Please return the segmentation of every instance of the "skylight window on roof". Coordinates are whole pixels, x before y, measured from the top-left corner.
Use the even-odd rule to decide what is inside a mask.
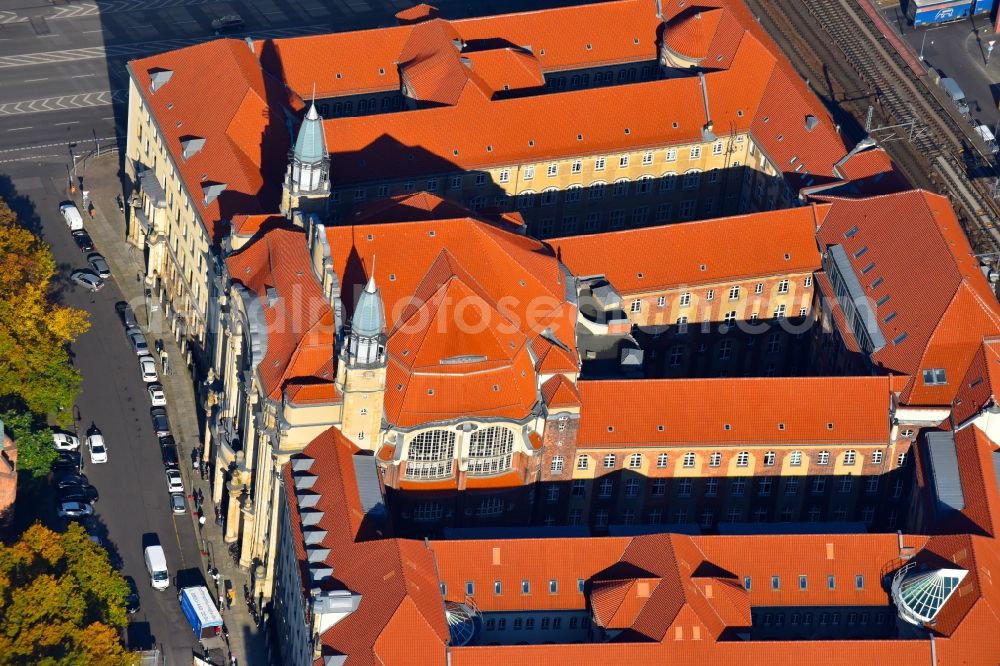
[[[534,147],[535,143],[533,139],[528,141],[528,146],[530,147]]]
[[[832,430],[834,428],[834,424],[832,422],[828,422],[827,424],[827,428],[828,430]]]
[[[624,130],[624,133],[627,135],[631,134],[630,133],[630,128],[626,127]]]
[[[677,120],[672,123],[672,127],[675,129],[679,127]]]
[[[859,574],[855,578],[856,589],[860,590],[864,589],[864,576]]]
[[[558,593],[558,583],[556,579],[549,579],[549,590],[550,594],[554,594]]]
[[[902,333],[893,340],[894,345],[898,345],[906,339],[908,335],[908,333],[904,331],[903,333]]]
[[[776,138],[776,139],[778,142],[782,142],[784,138],[785,137],[781,134],[779,134]]]
[[[640,41],[638,37],[634,37],[633,39],[633,43],[636,45],[637,45],[641,42]]]
[[[389,276],[389,281],[391,281],[391,282],[396,280],[396,274],[392,273]]]
[[[878,277],[872,284],[870,288],[875,289],[880,286],[883,282],[884,281],[883,277]]]
[[[780,589],[780,576],[774,574],[771,578],[771,589],[776,591]]]
[[[577,588],[579,593],[583,593],[584,591],[585,585],[585,581],[583,578],[579,578],[577,582]]]
[[[337,79],[342,79],[343,77],[342,73],[337,73],[336,76]]]
[[[799,589],[803,591],[808,590],[808,579],[806,575],[799,575]]]
[[[887,294],[880,297],[877,301],[877,306],[879,306],[883,305],[889,300],[890,296]]]
[[[859,258],[865,254],[869,250],[868,246],[863,246],[857,250],[854,254],[854,258]]]
[[[493,150],[493,146],[491,145],[487,145],[486,148],[487,152],[492,152]]]
[[[428,390],[427,388],[427,395],[432,396],[434,395],[434,390],[433,388],[429,388]]]
[[[731,429],[731,424],[728,424],[728,423],[724,425],[724,429],[727,431],[730,431]]]
[[[638,279],[642,279],[644,276],[645,275],[641,272],[639,272],[638,271],[637,276]]]
[[[530,594],[530,581],[524,578],[521,583],[521,588],[522,594]]]
[[[744,114],[742,109],[738,109],[737,112],[736,111],[738,117],[743,117]]]
[[[847,238],[851,238],[858,233],[859,230],[857,226],[853,226],[853,227],[844,233],[844,237]]]
[[[587,45],[586,43],[586,50],[592,50],[592,44],[588,43]]]
[[[373,241],[374,237],[373,234],[368,234],[367,236],[367,240],[369,241]]]
[[[897,312],[894,311],[888,315],[883,319],[883,323],[888,323],[893,320],[897,316]]]
[[[862,269],[862,274],[866,274],[868,273],[875,268],[875,264],[874,262],[870,262],[866,267]]]
[[[783,431],[784,429],[785,431],[785,423],[779,423],[778,425],[778,429]]]
[[[764,116],[763,121],[764,123],[768,123],[769,121],[769,116]]]
[[[801,172],[805,166],[804,163],[800,163],[795,169],[794,171],[797,173]]]
[[[378,71],[379,71],[379,75],[385,75],[385,69],[380,67]]]
[[[501,581],[497,580],[494,583],[494,594],[497,595],[501,595],[502,593],[502,585]]]
[[[657,429],[659,432],[663,432],[665,429],[664,425],[659,425],[658,424]]]
[[[798,161],[798,157],[796,156],[792,156],[789,161],[789,164],[794,164]]]
[[[577,136],[577,140],[580,141],[584,140],[583,139],[583,135],[582,134],[578,134]]]

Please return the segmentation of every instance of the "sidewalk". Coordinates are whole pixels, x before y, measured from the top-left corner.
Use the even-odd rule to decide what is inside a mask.
[[[140,325],[144,325],[150,346],[160,338],[168,355],[168,373],[160,372],[160,381],[167,396],[167,408],[191,508],[195,506],[191,493],[198,488],[204,495],[205,526],[199,526],[197,515],[192,511],[191,518],[201,547],[202,567],[210,591],[223,592],[222,587],[229,580],[235,593],[235,603],[221,614],[228,628],[230,649],[241,665],[252,666],[267,664],[262,632],[256,627],[243,598],[243,587],[248,581],[248,574],[234,564],[223,538],[222,528],[214,522],[215,511],[208,482],[192,469],[192,449],[200,444],[194,383],[180,350],[162,316],[163,310],[154,297],[149,303],[153,307],[148,313],[143,281],[143,251],[125,242],[125,220],[116,203],[117,194],[127,200],[118,174],[119,154],[113,152],[87,160],[84,184],[95,210],[95,217],[90,220],[79,190],[73,197],[84,215],[85,225],[97,248],[106,259],[126,301],[132,305]],[[214,565],[221,576],[216,586],[206,571]]]

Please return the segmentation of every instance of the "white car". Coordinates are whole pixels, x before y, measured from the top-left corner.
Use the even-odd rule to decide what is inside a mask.
[[[131,328],[126,332],[137,356],[149,356],[149,347],[144,335],[138,328]]]
[[[91,462],[95,464],[104,463],[108,462],[108,454],[105,442],[103,436],[99,431],[95,433],[87,436],[87,444],[90,454]]]
[[[65,433],[55,432],[52,435],[55,448],[60,451],[76,451],[79,447],[79,440],[76,436]]]
[[[152,406],[166,406],[166,397],[161,384],[157,383],[152,383],[147,386]]]
[[[67,225],[71,231],[81,230],[84,228],[83,219],[77,207],[72,203],[65,203],[60,206],[60,213],[62,214]]]
[[[139,357],[139,361],[142,378],[145,383],[152,383],[158,381],[158,377],[155,362],[151,356],[146,355]]]
[[[184,494],[184,487],[181,473],[176,469],[169,469],[165,471],[168,492],[172,494]]]

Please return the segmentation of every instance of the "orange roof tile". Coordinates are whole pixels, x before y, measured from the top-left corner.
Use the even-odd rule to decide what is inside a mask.
[[[238,215],[233,217],[231,221],[231,229],[232,233],[238,236],[251,237],[255,235],[263,229],[279,226],[287,223],[287,219],[283,215],[265,214],[255,214],[253,215]]]
[[[666,23],[662,37],[665,44],[670,50],[690,60],[700,61],[704,59],[714,38],[720,22],[727,12],[722,8],[712,8],[690,7]],[[713,63],[705,63],[710,67]]]
[[[872,361],[885,370],[916,376],[902,398],[906,404],[950,404],[957,390],[957,378],[964,376],[984,337],[1000,332],[1000,310],[947,198],[922,191],[913,191],[858,200],[834,197],[820,197],[834,204],[820,227],[818,238],[823,246],[842,245],[863,287],[873,300],[876,321],[886,340],[886,346],[872,354]],[[922,369],[945,368],[948,384],[926,387],[919,376]]]
[[[285,392],[288,400],[295,404],[318,404],[339,403],[342,398],[334,382],[316,383],[309,383],[292,381],[286,385]]]
[[[408,8],[401,10],[394,15],[400,24],[414,23],[437,17],[439,13],[439,9],[429,4],[421,3]]]
[[[128,69],[150,111],[156,117],[159,130],[199,215],[205,224],[212,242],[219,242],[225,231],[224,222],[235,215],[269,211],[277,208],[290,140],[284,122],[273,122],[290,103],[280,81],[263,71],[253,53],[242,40],[220,39],[129,62]],[[173,76],[155,92],[150,91],[150,72],[156,69],[171,70]],[[204,146],[196,153],[184,159],[181,141],[189,137],[205,138]],[[226,183],[226,190],[215,200],[205,204],[203,193],[204,183]],[[207,90],[212,92],[212,113],[205,113],[204,103]]]
[[[952,412],[953,421],[958,425],[973,416],[983,408],[995,403],[1000,392],[1000,339],[986,339],[976,353],[958,390]]]
[[[471,52],[464,54],[463,58],[471,67],[492,94],[544,87],[545,81],[539,62],[532,53],[519,49],[510,47]]]
[[[294,379],[309,378],[320,381],[332,381],[335,373],[333,361],[335,328],[332,310],[313,274],[304,233],[299,229],[275,228],[227,258],[226,263],[230,278],[253,294],[260,306],[266,327],[261,333],[266,336],[263,359],[254,359],[265,392],[273,399],[278,399],[286,383]]]
[[[560,407],[579,407],[581,404],[581,398],[576,386],[563,375],[559,374],[554,376],[544,383],[541,390],[542,392],[543,400],[550,410]]]
[[[649,599],[651,594],[663,581],[658,578],[633,578],[629,579],[595,582],[590,598],[591,606],[596,620],[603,627],[609,629],[625,629],[631,627]]]
[[[884,377],[836,377],[796,378],[743,378],[644,380],[580,380],[577,385],[583,402],[577,442],[583,447],[767,444],[817,444],[833,442],[888,443],[890,401],[889,380]]]
[[[663,226],[553,239],[548,242],[562,262],[577,276],[603,274],[620,293],[629,294],[661,290],[673,287],[743,279],[756,276],[781,275],[810,272],[820,268],[821,260],[815,237],[817,225],[829,209],[826,205],[796,208]]]

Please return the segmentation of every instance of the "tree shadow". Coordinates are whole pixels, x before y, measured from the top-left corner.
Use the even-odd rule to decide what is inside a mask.
[[[8,205],[15,214],[20,224],[37,236],[43,237],[41,221],[33,201],[27,196],[18,193],[17,189],[11,177],[5,174],[0,174],[0,196]]]

